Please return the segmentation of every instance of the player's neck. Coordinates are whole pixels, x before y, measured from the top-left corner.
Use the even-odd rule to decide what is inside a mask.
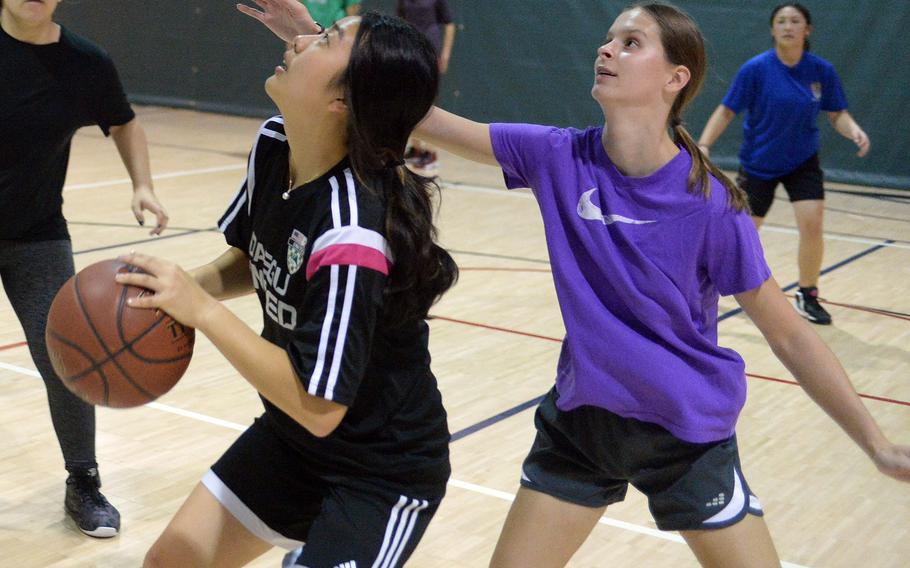
[[[631,177],[642,177],[650,175],[665,165],[677,155],[679,150],[670,137],[665,122],[652,112],[635,118],[628,108],[625,112],[605,113],[606,120],[602,138],[603,147],[612,162],[622,174]]]
[[[782,63],[789,67],[793,67],[797,65],[803,57],[804,49],[802,46],[792,47],[786,47],[776,46],[775,49],[777,57]]]
[[[5,9],[0,12],[0,26],[2,26],[3,31],[18,41],[38,45],[50,44],[58,42],[60,38],[61,30],[60,26],[51,20],[39,24],[35,24],[15,18],[9,10]]]
[[[344,131],[344,126],[336,124],[314,125],[310,123],[308,128],[297,128],[285,119],[285,130],[290,148],[290,178],[294,188],[320,177],[344,158],[347,153],[347,148],[344,137],[337,134]]]

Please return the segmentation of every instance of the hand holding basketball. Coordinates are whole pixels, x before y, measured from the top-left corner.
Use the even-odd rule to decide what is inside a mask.
[[[137,269],[113,260],[107,260],[90,265],[68,280],[58,292],[48,314],[45,334],[48,351],[54,370],[65,386],[88,403],[113,407],[131,407],[148,403],[170,390],[186,370],[193,352],[194,330],[181,324],[160,310],[136,310],[128,307],[128,300],[146,295],[148,291],[138,287],[119,285],[115,280],[115,274]]]
[[[127,301],[129,308],[142,309],[160,309],[182,324],[194,328],[201,328],[204,318],[209,309],[218,306],[218,302],[210,295],[183,269],[174,263],[146,255],[135,253],[130,253],[117,258],[122,262],[140,268],[143,272],[120,273],[116,275],[117,282],[121,284],[135,286],[150,290],[155,293],[132,298]]]

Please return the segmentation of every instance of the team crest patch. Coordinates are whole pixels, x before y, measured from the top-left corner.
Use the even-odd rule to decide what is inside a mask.
[[[813,96],[815,100],[820,100],[822,95],[822,87],[820,82],[812,82],[810,86],[811,91]]]
[[[294,229],[291,236],[288,240],[287,261],[288,273],[293,274],[297,272],[303,264],[304,251],[307,243],[307,237],[298,230]]]

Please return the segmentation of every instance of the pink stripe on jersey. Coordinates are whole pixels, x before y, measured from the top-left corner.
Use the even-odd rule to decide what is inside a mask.
[[[322,267],[333,265],[353,265],[368,268],[387,276],[389,272],[391,263],[383,253],[374,248],[355,244],[340,244],[327,247],[312,254],[307,265],[306,278],[309,281],[314,273]]]

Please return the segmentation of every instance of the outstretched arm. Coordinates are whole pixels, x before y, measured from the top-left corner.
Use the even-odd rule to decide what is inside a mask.
[[[323,28],[311,16],[305,6],[297,0],[252,0],[263,10],[258,10],[244,4],[235,5],[239,11],[257,20],[263,24],[282,40],[288,42],[298,35],[319,33]]]
[[[910,447],[893,445],[885,436],[858,396],[838,359],[805,321],[801,319],[791,307],[774,279],[770,278],[756,289],[736,295],[737,300],[765,337],[773,351],[789,370],[807,393],[872,459],[880,471],[899,480],[910,481]]]
[[[870,149],[871,143],[868,136],[856,122],[847,110],[828,112],[828,117],[829,121],[838,133],[854,142],[858,148],[857,156],[862,157],[866,155]]]
[[[476,122],[448,112],[438,107],[433,107],[424,119],[415,130],[415,135],[419,138],[469,160],[495,166],[499,165],[494,155],[490,133],[489,124]]]
[[[698,141],[698,146],[706,156],[710,155],[710,146],[721,136],[735,116],[735,112],[721,103],[714,111],[708,121]]]

